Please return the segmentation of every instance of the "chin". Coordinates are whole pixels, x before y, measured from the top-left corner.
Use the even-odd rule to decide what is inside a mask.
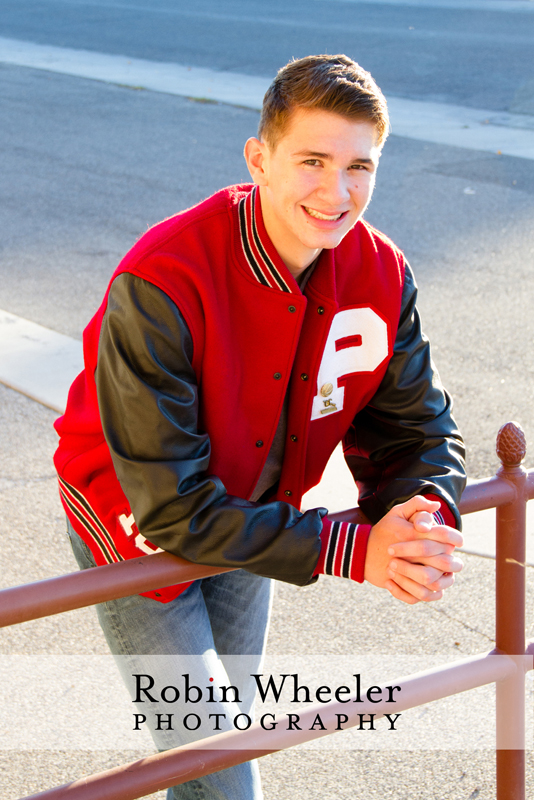
[[[311,237],[306,237],[301,240],[304,245],[311,249],[333,249],[338,246],[350,229],[348,229],[341,232],[337,232],[334,234]]]

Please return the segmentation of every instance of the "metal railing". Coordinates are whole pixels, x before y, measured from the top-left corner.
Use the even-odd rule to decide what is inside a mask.
[[[508,423],[499,430],[496,447],[502,465],[495,477],[469,483],[462,497],[459,510],[463,514],[496,507],[496,650],[398,680],[401,691],[395,705],[397,712],[496,681],[496,726],[497,800],[525,800],[525,672],[534,668],[534,641],[526,647],[525,634],[526,504],[534,495],[534,470],[527,471],[521,466],[526,450],[524,434],[516,423]],[[326,735],[329,731],[306,730],[306,719],[311,723],[320,709],[322,719],[334,721],[337,713],[347,715],[346,703],[331,703],[308,709],[301,717],[303,731],[266,731],[257,723],[245,731],[226,732],[31,796],[32,800],[130,800]],[[0,627],[42,617],[227,571],[193,564],[166,553],[161,553],[0,591]],[[358,723],[361,714],[373,713],[376,719],[389,710],[383,703],[359,702],[357,713],[345,723],[347,728]],[[364,518],[358,508],[330,516],[339,519],[360,521]]]

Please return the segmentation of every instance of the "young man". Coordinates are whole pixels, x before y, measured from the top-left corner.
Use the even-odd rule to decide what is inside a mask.
[[[413,278],[400,250],[361,219],[372,194],[380,153],[389,129],[385,100],[370,75],[346,56],[317,56],[290,63],[281,70],[266,95],[258,135],[246,143],[245,156],[255,186],[233,186],[149,230],[119,264],[101,308],[84,332],[85,369],[72,386],[66,415],[56,423],[61,439],[55,460],[75,554],[82,568],[165,549],[193,562],[243,569],[187,585],[171,587],[99,606],[100,622],[125,679],[135,695],[132,674],[150,674],[157,686],[178,685],[188,671],[198,686],[245,685],[246,675],[259,670],[269,612],[271,577],[304,586],[325,573],[362,582],[364,578],[408,603],[438,600],[462,565],[452,552],[459,542],[457,502],[464,485],[463,446],[419,326]],[[318,482],[335,445],[343,439],[347,462],[360,489],[360,506],[372,524],[331,523],[324,508],[299,512],[302,494]],[[261,797],[256,765],[247,764],[177,787],[168,797],[254,799]],[[179,724],[174,731],[153,731],[160,749],[209,734],[206,729],[191,733]],[[254,692],[243,689],[239,710],[250,711]],[[237,705],[222,703],[231,720]],[[191,671],[187,656],[198,656]]]

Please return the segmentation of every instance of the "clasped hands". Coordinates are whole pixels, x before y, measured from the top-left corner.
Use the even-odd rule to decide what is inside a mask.
[[[432,514],[439,509],[440,503],[416,495],[406,502],[393,507],[371,530],[368,543],[364,577],[372,584],[385,588],[396,598],[411,605],[421,601],[427,602],[441,599],[444,590],[454,583],[454,574],[462,569],[463,563],[453,552],[455,547],[463,545],[463,538],[457,530],[445,525],[437,525]]]

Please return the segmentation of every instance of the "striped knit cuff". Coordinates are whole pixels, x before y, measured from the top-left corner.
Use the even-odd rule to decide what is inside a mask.
[[[315,574],[325,574],[347,578],[360,583],[364,582],[364,571],[368,540],[372,525],[366,525],[344,522],[333,522],[324,518],[321,536],[321,552]]]
[[[434,494],[425,495],[426,499],[439,502],[441,507],[437,511],[432,514],[437,525],[446,525],[453,528],[457,528],[457,524],[453,513],[445,501],[444,501],[438,496]]]
[[[437,525],[446,525],[443,515],[442,515],[440,510],[439,510],[435,512],[434,511],[432,517],[433,515],[434,520]]]

